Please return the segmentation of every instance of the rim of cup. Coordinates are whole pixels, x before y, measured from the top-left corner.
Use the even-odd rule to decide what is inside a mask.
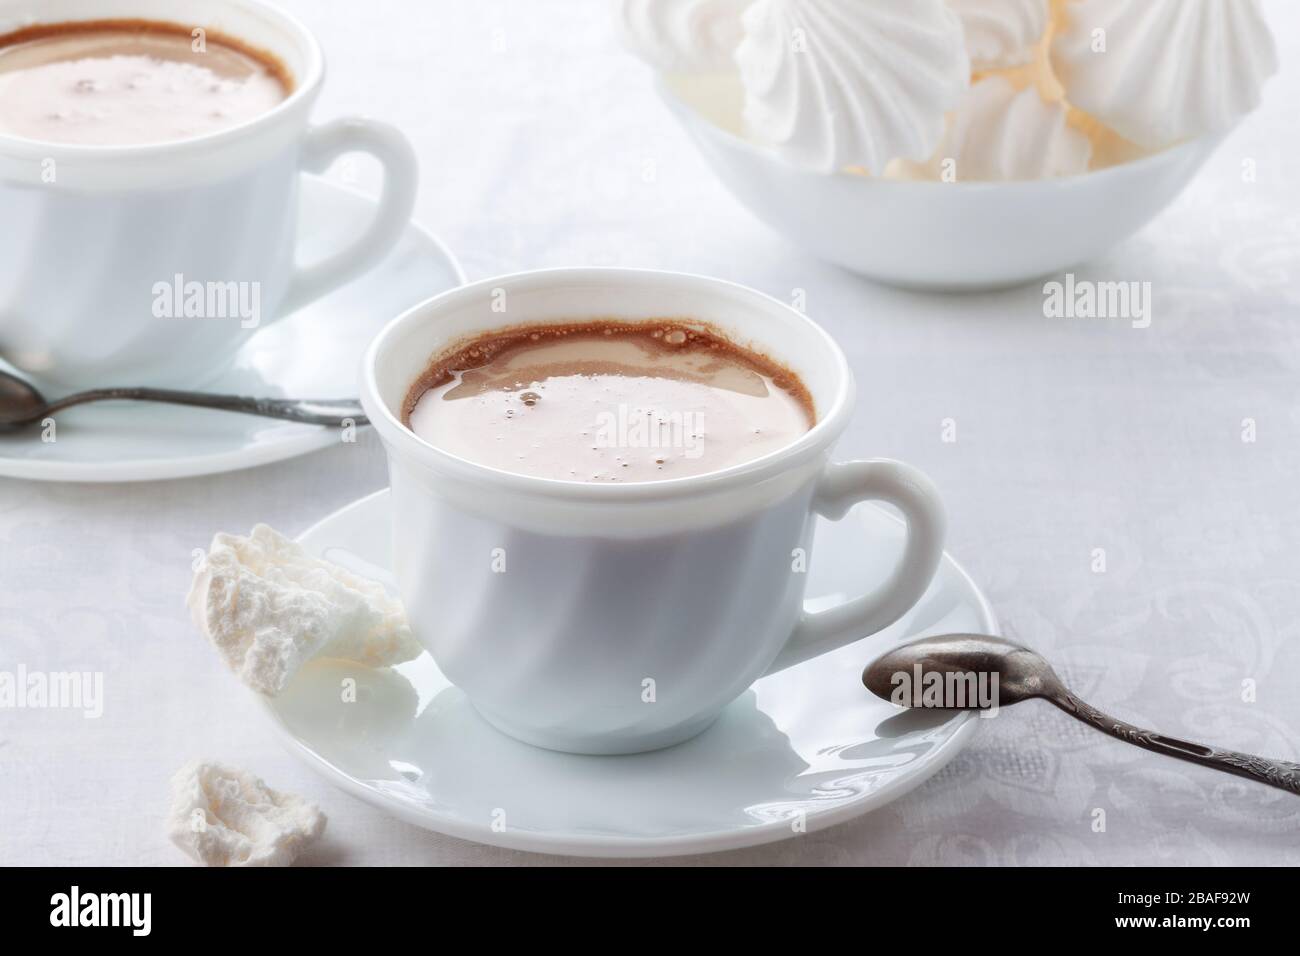
[[[572,501],[654,501],[750,486],[820,460],[843,431],[853,410],[855,383],[845,355],[829,333],[803,313],[765,293],[731,281],[691,273],[615,267],[562,267],[523,271],[479,280],[429,298],[392,319],[372,340],[363,357],[360,384],[361,401],[370,421],[390,451],[414,458],[449,476],[510,491]],[[492,467],[450,453],[418,436],[398,418],[383,398],[376,368],[399,336],[414,325],[437,321],[437,312],[483,296],[498,286],[542,288],[564,282],[643,282],[649,279],[682,288],[711,289],[751,300],[756,306],[778,311],[802,324],[808,335],[815,336],[835,366],[831,401],[815,409],[817,418],[812,427],[792,443],[760,457],[704,474],[647,481],[608,484],[533,476]],[[399,383],[403,397],[415,380]],[[517,324],[551,324],[542,320]],[[721,332],[730,331],[723,323],[718,323]],[[455,338],[439,346],[453,345]]]
[[[251,138],[279,122],[287,114],[294,113],[317,92],[324,79],[325,65],[323,50],[313,33],[296,17],[274,4],[260,0],[206,0],[190,3],[188,7],[233,8],[266,17],[290,35],[303,59],[302,75],[293,74],[294,86],[292,92],[273,108],[237,125],[198,136],[156,143],[111,145],[58,143],[10,135],[0,131],[0,153],[59,159],[111,159],[115,157],[143,158],[180,152],[200,152],[244,138]],[[155,17],[129,13],[129,0],[95,9],[95,16],[69,20],[60,14],[60,0],[10,0],[0,3],[0,14],[23,9],[39,11],[39,18],[13,27],[0,27],[5,33],[42,23],[57,23],[124,18],[183,24],[184,9]],[[228,34],[242,40],[233,29]]]

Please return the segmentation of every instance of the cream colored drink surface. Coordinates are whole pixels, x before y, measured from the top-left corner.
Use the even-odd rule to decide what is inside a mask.
[[[50,143],[111,146],[139,145],[184,140],[240,125],[275,108],[290,92],[291,80],[275,60],[208,32],[196,38],[188,27],[144,21],[97,21],[84,24],[60,24],[30,28],[0,37],[0,134]]]
[[[501,470],[545,478],[589,482],[645,482],[705,474],[755,459],[790,445],[813,426],[814,414],[808,391],[792,373],[764,357],[738,347],[695,324],[666,322],[643,324],[578,324],[498,333],[478,338],[435,360],[407,396],[405,423],[420,437],[450,454]]]

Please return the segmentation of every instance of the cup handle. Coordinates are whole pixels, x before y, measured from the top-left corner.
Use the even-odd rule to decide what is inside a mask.
[[[770,674],[878,632],[898,620],[924,595],[942,559],[946,518],[941,499],[933,483],[922,472],[900,462],[880,459],[828,465],[819,481],[813,502],[813,510],[832,520],[841,520],[858,501],[875,500],[893,504],[902,511],[908,529],[904,553],[890,578],[878,590],[819,612],[805,611],[800,622],[766,674]]]
[[[309,129],[302,147],[300,165],[303,172],[322,173],[340,156],[349,152],[366,152],[376,157],[384,168],[384,183],[374,219],[366,230],[345,248],[310,266],[297,266],[287,292],[278,309],[278,316],[287,315],[349,281],[373,267],[397,244],[412,216],[418,183],[418,161],[412,146],[403,134],[389,124],[358,118],[345,118]]]

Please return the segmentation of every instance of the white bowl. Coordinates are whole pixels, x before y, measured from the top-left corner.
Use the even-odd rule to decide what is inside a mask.
[[[1000,183],[950,183],[881,179],[849,174],[822,175],[789,167],[769,150],[744,140],[738,133],[738,93],[720,81],[672,81],[660,76],[657,86],[664,100],[689,133],[721,180],[753,213],[791,241],[820,257],[878,281],[906,287],[955,291],[1006,287],[1058,272],[1096,256],[1140,229],[1172,202],[1222,142],[1223,135],[1205,137],[1140,159],[1079,176],[1048,180]]]

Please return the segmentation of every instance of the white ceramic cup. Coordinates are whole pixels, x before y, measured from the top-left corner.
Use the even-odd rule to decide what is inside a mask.
[[[362,119],[341,119],[313,128],[307,120],[324,80],[324,60],[318,42],[297,20],[262,2],[242,0],[0,0],[0,34],[38,23],[124,18],[158,20],[225,34],[279,57],[294,79],[294,92],[276,108],[234,128],[173,143],[131,146],[95,146],[51,144],[0,134],[0,357],[37,380],[58,386],[195,385],[218,374],[254,331],[349,281],[378,262],[395,245],[412,213],[418,179],[417,159],[407,140],[391,126]],[[350,152],[372,153],[384,167],[384,187],[374,222],[347,247],[312,265],[294,262],[300,173],[324,171],[337,157]],[[202,307],[185,316],[184,299],[173,294],[179,278],[181,291],[203,290]]]
[[[882,460],[830,463],[829,453],[853,411],[854,385],[845,358],[833,339],[800,312],[761,293],[721,280],[661,272],[614,269],[564,269],[533,272],[476,282],[431,299],[395,319],[374,340],[363,359],[361,400],[387,451],[390,469],[394,574],[413,629],[447,677],[464,691],[485,718],[510,736],[544,747],[582,753],[628,753],[668,746],[697,734],[758,677],[870,635],[894,622],[923,595],[940,561],[945,520],[942,504],[929,479],[908,465]],[[399,420],[405,395],[433,357],[468,336],[508,326],[615,317],[627,321],[688,317],[713,323],[737,343],[772,356],[799,374],[814,398],[817,420],[813,428],[781,451],[713,473],[654,482],[603,484],[553,480],[508,473],[449,454],[418,437]],[[907,545],[893,576],[880,590],[815,613],[804,610],[803,597],[815,513],[837,520],[864,499],[886,501],[900,508],[908,524]]]

